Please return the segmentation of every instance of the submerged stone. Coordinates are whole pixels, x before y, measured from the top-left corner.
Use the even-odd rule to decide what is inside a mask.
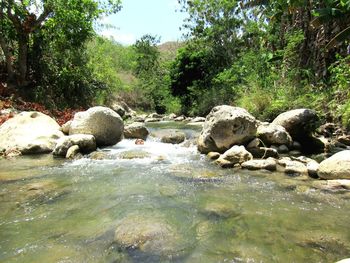
[[[125,249],[136,249],[145,253],[156,255],[175,255],[184,250],[184,240],[178,232],[176,226],[170,224],[165,219],[134,214],[126,217],[119,221],[116,227],[114,241],[121,247]]]

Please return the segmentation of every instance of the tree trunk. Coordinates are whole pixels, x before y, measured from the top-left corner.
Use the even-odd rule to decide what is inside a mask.
[[[4,38],[0,34],[0,45],[3,52],[5,56],[6,61],[6,65],[8,77],[8,83],[12,83],[14,81],[15,73],[14,71],[12,58],[13,56],[10,51],[8,46]]]
[[[26,85],[27,73],[27,67],[28,47],[29,37],[27,34],[23,33],[21,33],[20,35],[19,33],[18,43],[19,47],[18,60],[18,83],[20,86],[24,86]]]

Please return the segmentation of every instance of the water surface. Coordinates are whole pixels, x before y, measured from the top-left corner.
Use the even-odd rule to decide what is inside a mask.
[[[51,155],[24,157],[13,160],[0,160],[0,262],[202,262],[333,262],[350,256],[350,205],[348,192],[332,193],[319,191],[308,187],[308,183],[296,178],[290,178],[280,173],[242,171],[233,169],[223,170],[212,164],[189,143],[184,146],[159,143],[159,139],[151,138],[143,146],[137,145],[131,140],[124,140],[115,146],[100,150],[99,155],[74,161],[54,159]],[[199,128],[172,123],[150,124],[152,134],[163,133],[165,129],[181,128],[190,139],[195,137]]]

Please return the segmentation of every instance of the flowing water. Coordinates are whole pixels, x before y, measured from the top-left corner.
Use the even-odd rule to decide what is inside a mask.
[[[72,161],[54,159],[51,155],[24,157],[13,160],[0,160],[0,262],[190,262],[333,262],[350,256],[350,200],[348,192],[332,193],[319,191],[308,187],[308,182],[297,178],[290,178],[280,173],[242,171],[233,169],[223,170],[210,163],[205,157],[199,154],[189,141],[183,145],[164,144],[152,136],[144,145],[135,145],[132,140],[124,140],[115,146],[104,149],[90,157]],[[198,134],[198,128],[172,123],[150,124],[152,134],[159,134],[168,129],[176,128],[181,129],[191,138]]]

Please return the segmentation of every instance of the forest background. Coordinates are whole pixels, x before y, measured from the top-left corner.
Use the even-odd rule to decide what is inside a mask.
[[[124,46],[111,39],[103,38],[96,33],[102,25],[96,24],[100,17],[118,12],[123,4],[118,0],[103,1],[91,0],[1,0],[0,8],[0,97],[12,100],[20,99],[42,104],[49,110],[58,110],[96,105],[109,105],[118,101],[125,101],[131,107],[139,111],[205,116],[214,105],[226,104],[245,108],[261,120],[271,120],[280,113],[290,109],[304,107],[315,109],[324,120],[339,122],[350,129],[350,0],[288,0],[251,0],[238,1],[226,0],[178,0],[183,10],[189,15],[182,25],[187,33],[183,42],[170,42],[160,45],[159,36],[145,35],[130,46]]]

